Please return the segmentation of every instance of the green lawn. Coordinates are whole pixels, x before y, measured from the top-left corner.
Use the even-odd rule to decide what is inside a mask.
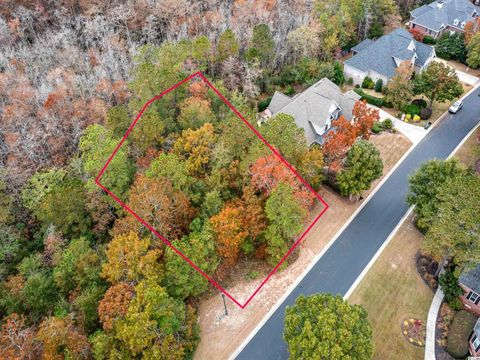
[[[374,359],[402,360],[407,359],[424,359],[424,348],[413,346],[404,339],[400,329],[401,322],[407,318],[417,318],[426,322],[429,307],[433,297],[433,293],[423,282],[417,272],[414,258],[422,238],[422,234],[417,231],[412,222],[412,217],[409,217],[402,226],[351,296],[348,301],[358,304],[362,304],[367,309],[373,328],[375,348]]]

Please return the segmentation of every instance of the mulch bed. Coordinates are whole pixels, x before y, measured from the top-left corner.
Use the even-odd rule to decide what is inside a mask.
[[[420,347],[425,347],[426,331],[426,326],[425,322],[419,319],[410,318],[404,320],[401,324],[401,330],[404,337],[410,344]]]
[[[446,351],[447,345],[448,333],[450,325],[455,313],[455,311],[450,308],[447,303],[444,302],[441,306],[437,318],[435,336],[435,354],[437,360],[456,360]]]
[[[417,271],[424,282],[434,293],[437,289],[438,285],[435,275],[438,268],[438,263],[433,259],[420,251],[418,251],[415,256],[416,264]]]

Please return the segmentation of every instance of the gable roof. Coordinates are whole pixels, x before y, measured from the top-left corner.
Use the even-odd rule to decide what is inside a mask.
[[[318,136],[322,133],[326,122],[329,118],[332,109],[340,108],[340,111],[349,121],[352,117],[352,110],[355,103],[360,97],[356,93],[342,94],[339,87],[328,79],[323,78],[303,92],[291,98],[279,92],[275,93],[268,107],[272,114],[283,113],[293,116],[297,126],[304,129],[308,146],[319,140]]]
[[[474,12],[476,11],[478,17],[480,14],[480,7],[475,5],[468,0],[438,0],[420,7],[412,11],[411,12],[412,19],[411,22],[438,32],[448,26],[455,27],[462,30],[461,23],[471,21],[474,17]],[[455,20],[458,20],[457,24],[455,24]]]
[[[459,278],[459,283],[464,285],[466,286],[478,294],[480,294],[480,264],[478,264],[475,268],[466,270],[463,271]]]
[[[407,60],[412,60],[415,53],[417,57],[414,64],[420,68],[424,66],[427,60],[434,52],[433,47],[414,40],[411,34],[403,28],[399,28],[369,44],[351,58],[345,61],[345,64],[359,69],[363,72],[374,71],[388,78],[389,79],[395,75],[395,70],[399,64],[396,59],[401,62]]]

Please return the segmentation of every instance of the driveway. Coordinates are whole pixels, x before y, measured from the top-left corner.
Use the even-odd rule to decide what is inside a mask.
[[[404,135],[414,144],[416,144],[420,142],[426,134],[427,132],[423,127],[417,126],[410,124],[404,122],[393,116],[380,108],[372,105],[368,105],[369,107],[374,109],[379,110],[380,121],[384,121],[385,119],[389,118],[393,121],[394,125],[397,130]]]
[[[480,91],[477,87],[464,101],[464,109],[456,115],[448,114],[428,133],[404,160],[326,252],[264,324],[238,355],[236,359],[287,359],[289,355],[287,347],[282,337],[285,307],[293,304],[300,294],[308,295],[321,292],[345,295],[348,290],[381,246],[408,209],[405,199],[408,189],[408,176],[424,162],[433,158],[445,159],[476,124],[480,117]]]
[[[478,77],[471,74],[466,73],[466,72],[455,69],[456,73],[459,78],[459,80],[465,83],[473,86],[477,84],[480,80]],[[435,61],[441,62],[451,67],[453,67],[448,64],[448,62],[442,59],[436,57]]]

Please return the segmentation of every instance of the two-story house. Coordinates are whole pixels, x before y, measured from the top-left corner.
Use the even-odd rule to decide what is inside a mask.
[[[436,56],[435,51],[433,47],[414,40],[412,35],[405,29],[399,28],[386,35],[385,35],[374,41],[369,39],[363,41],[351,49],[353,56],[344,62],[344,73],[346,78],[352,78],[355,84],[361,84],[364,78],[368,76],[374,81],[381,79],[385,85],[395,74],[396,69],[404,62],[409,62],[415,72],[420,72],[424,70]]]
[[[426,5],[425,5],[411,11],[411,16],[409,24],[410,29],[414,29],[422,34],[437,38],[447,31],[454,32],[463,32],[467,23],[480,15],[480,8],[477,1],[472,2],[468,0],[438,0]]]
[[[327,78],[324,78],[294,97],[290,97],[277,91],[274,95],[266,111],[267,118],[278,113],[284,113],[292,116],[295,120],[297,126],[304,129],[308,147],[314,143],[323,144],[323,135],[331,129],[332,121],[342,115],[348,120],[352,121],[352,112],[355,102],[360,99],[360,96],[354,92],[342,93],[339,87]]]

